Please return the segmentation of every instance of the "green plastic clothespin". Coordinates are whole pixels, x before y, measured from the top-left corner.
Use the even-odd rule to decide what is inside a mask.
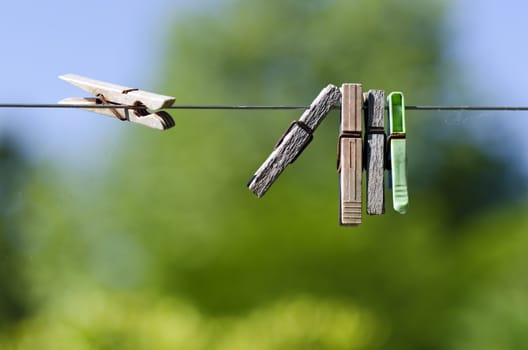
[[[389,132],[389,139],[390,157],[392,184],[393,206],[396,211],[404,215],[407,211],[408,205],[408,193],[406,168],[407,164],[406,147],[405,109],[404,98],[403,93],[399,92],[392,92],[387,96],[388,106]]]

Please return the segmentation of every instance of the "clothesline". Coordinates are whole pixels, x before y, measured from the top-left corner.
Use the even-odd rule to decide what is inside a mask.
[[[126,109],[131,110],[148,109],[143,106],[135,106],[111,104],[86,105],[80,104],[50,104],[28,103],[0,103],[0,109],[9,109],[13,108],[18,109],[80,109],[84,108],[97,109]],[[307,106],[280,105],[172,105],[163,109],[199,110],[305,110],[311,108]],[[422,105],[408,105],[404,108],[411,111],[413,110],[422,111],[528,111],[528,106],[444,106]],[[340,105],[334,108],[340,108]]]

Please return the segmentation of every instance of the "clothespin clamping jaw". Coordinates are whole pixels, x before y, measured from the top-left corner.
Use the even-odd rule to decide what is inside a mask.
[[[89,93],[95,96],[91,98],[66,98],[58,103],[64,104],[83,105],[82,109],[143,125],[152,128],[162,130],[169,129],[175,125],[174,121],[168,113],[163,111],[159,111],[151,113],[147,110],[158,110],[172,106],[175,100],[174,97],[166,96],[91,79],[73,74],[68,74],[58,77],[61,79],[72,84]],[[114,108],[90,108],[91,105],[95,106],[100,104],[121,106]]]
[[[393,206],[396,211],[404,215],[407,211],[408,205],[408,193],[406,167],[407,163],[406,148],[405,106],[403,93],[399,92],[391,92],[387,98],[388,102],[389,135],[388,140],[388,146],[390,150],[388,153],[390,158],[390,167],[392,182]]]

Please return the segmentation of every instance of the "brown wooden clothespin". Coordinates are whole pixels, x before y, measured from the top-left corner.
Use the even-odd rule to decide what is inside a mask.
[[[326,116],[339,101],[341,97],[340,89],[335,86],[330,84],[321,91],[317,97],[299,119],[291,124],[279,141],[272,152],[266,160],[255,173],[248,183],[249,188],[257,197],[262,197],[288,165],[295,161],[313,138],[313,132],[320,124]]]
[[[363,107],[362,84],[343,84],[341,89],[342,95],[340,129],[338,151],[338,171],[340,175],[340,225],[358,225],[362,223],[362,174],[363,170],[362,161],[362,111]]]
[[[367,108],[365,115],[365,153],[366,187],[366,212],[370,215],[379,215],[384,214],[385,210],[384,190],[385,188],[384,182],[385,160],[385,143],[386,141],[384,125],[385,105],[385,93],[381,90],[370,90],[364,94],[365,104]]]

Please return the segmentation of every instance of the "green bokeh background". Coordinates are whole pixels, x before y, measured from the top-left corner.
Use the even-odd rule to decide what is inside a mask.
[[[128,127],[119,145],[100,154],[101,163],[112,166],[88,173],[66,172],[45,164],[29,164],[18,150],[16,140],[4,138],[0,154],[0,349],[509,349],[528,348],[528,307],[525,247],[528,243],[526,180],[508,154],[508,142],[481,144],[472,138],[466,127],[447,123],[435,113],[407,112],[410,200],[409,214],[401,216],[389,209],[382,217],[367,217],[359,228],[338,227],[336,152],[338,113],[334,111],[316,132],[314,141],[292,167],[288,168],[264,198],[256,199],[244,185],[272,149],[274,142],[299,112],[285,111],[173,111],[178,126],[164,134],[140,127]],[[446,86],[455,85],[461,74],[445,54],[445,32],[442,25],[448,4],[442,1],[293,0],[237,1],[220,4],[212,12],[191,14],[173,27],[159,66],[160,93],[176,96],[181,104],[308,104],[327,83],[361,82],[365,88],[403,91],[412,104],[432,104],[443,102]],[[459,94],[471,97],[473,92],[465,90]]]

